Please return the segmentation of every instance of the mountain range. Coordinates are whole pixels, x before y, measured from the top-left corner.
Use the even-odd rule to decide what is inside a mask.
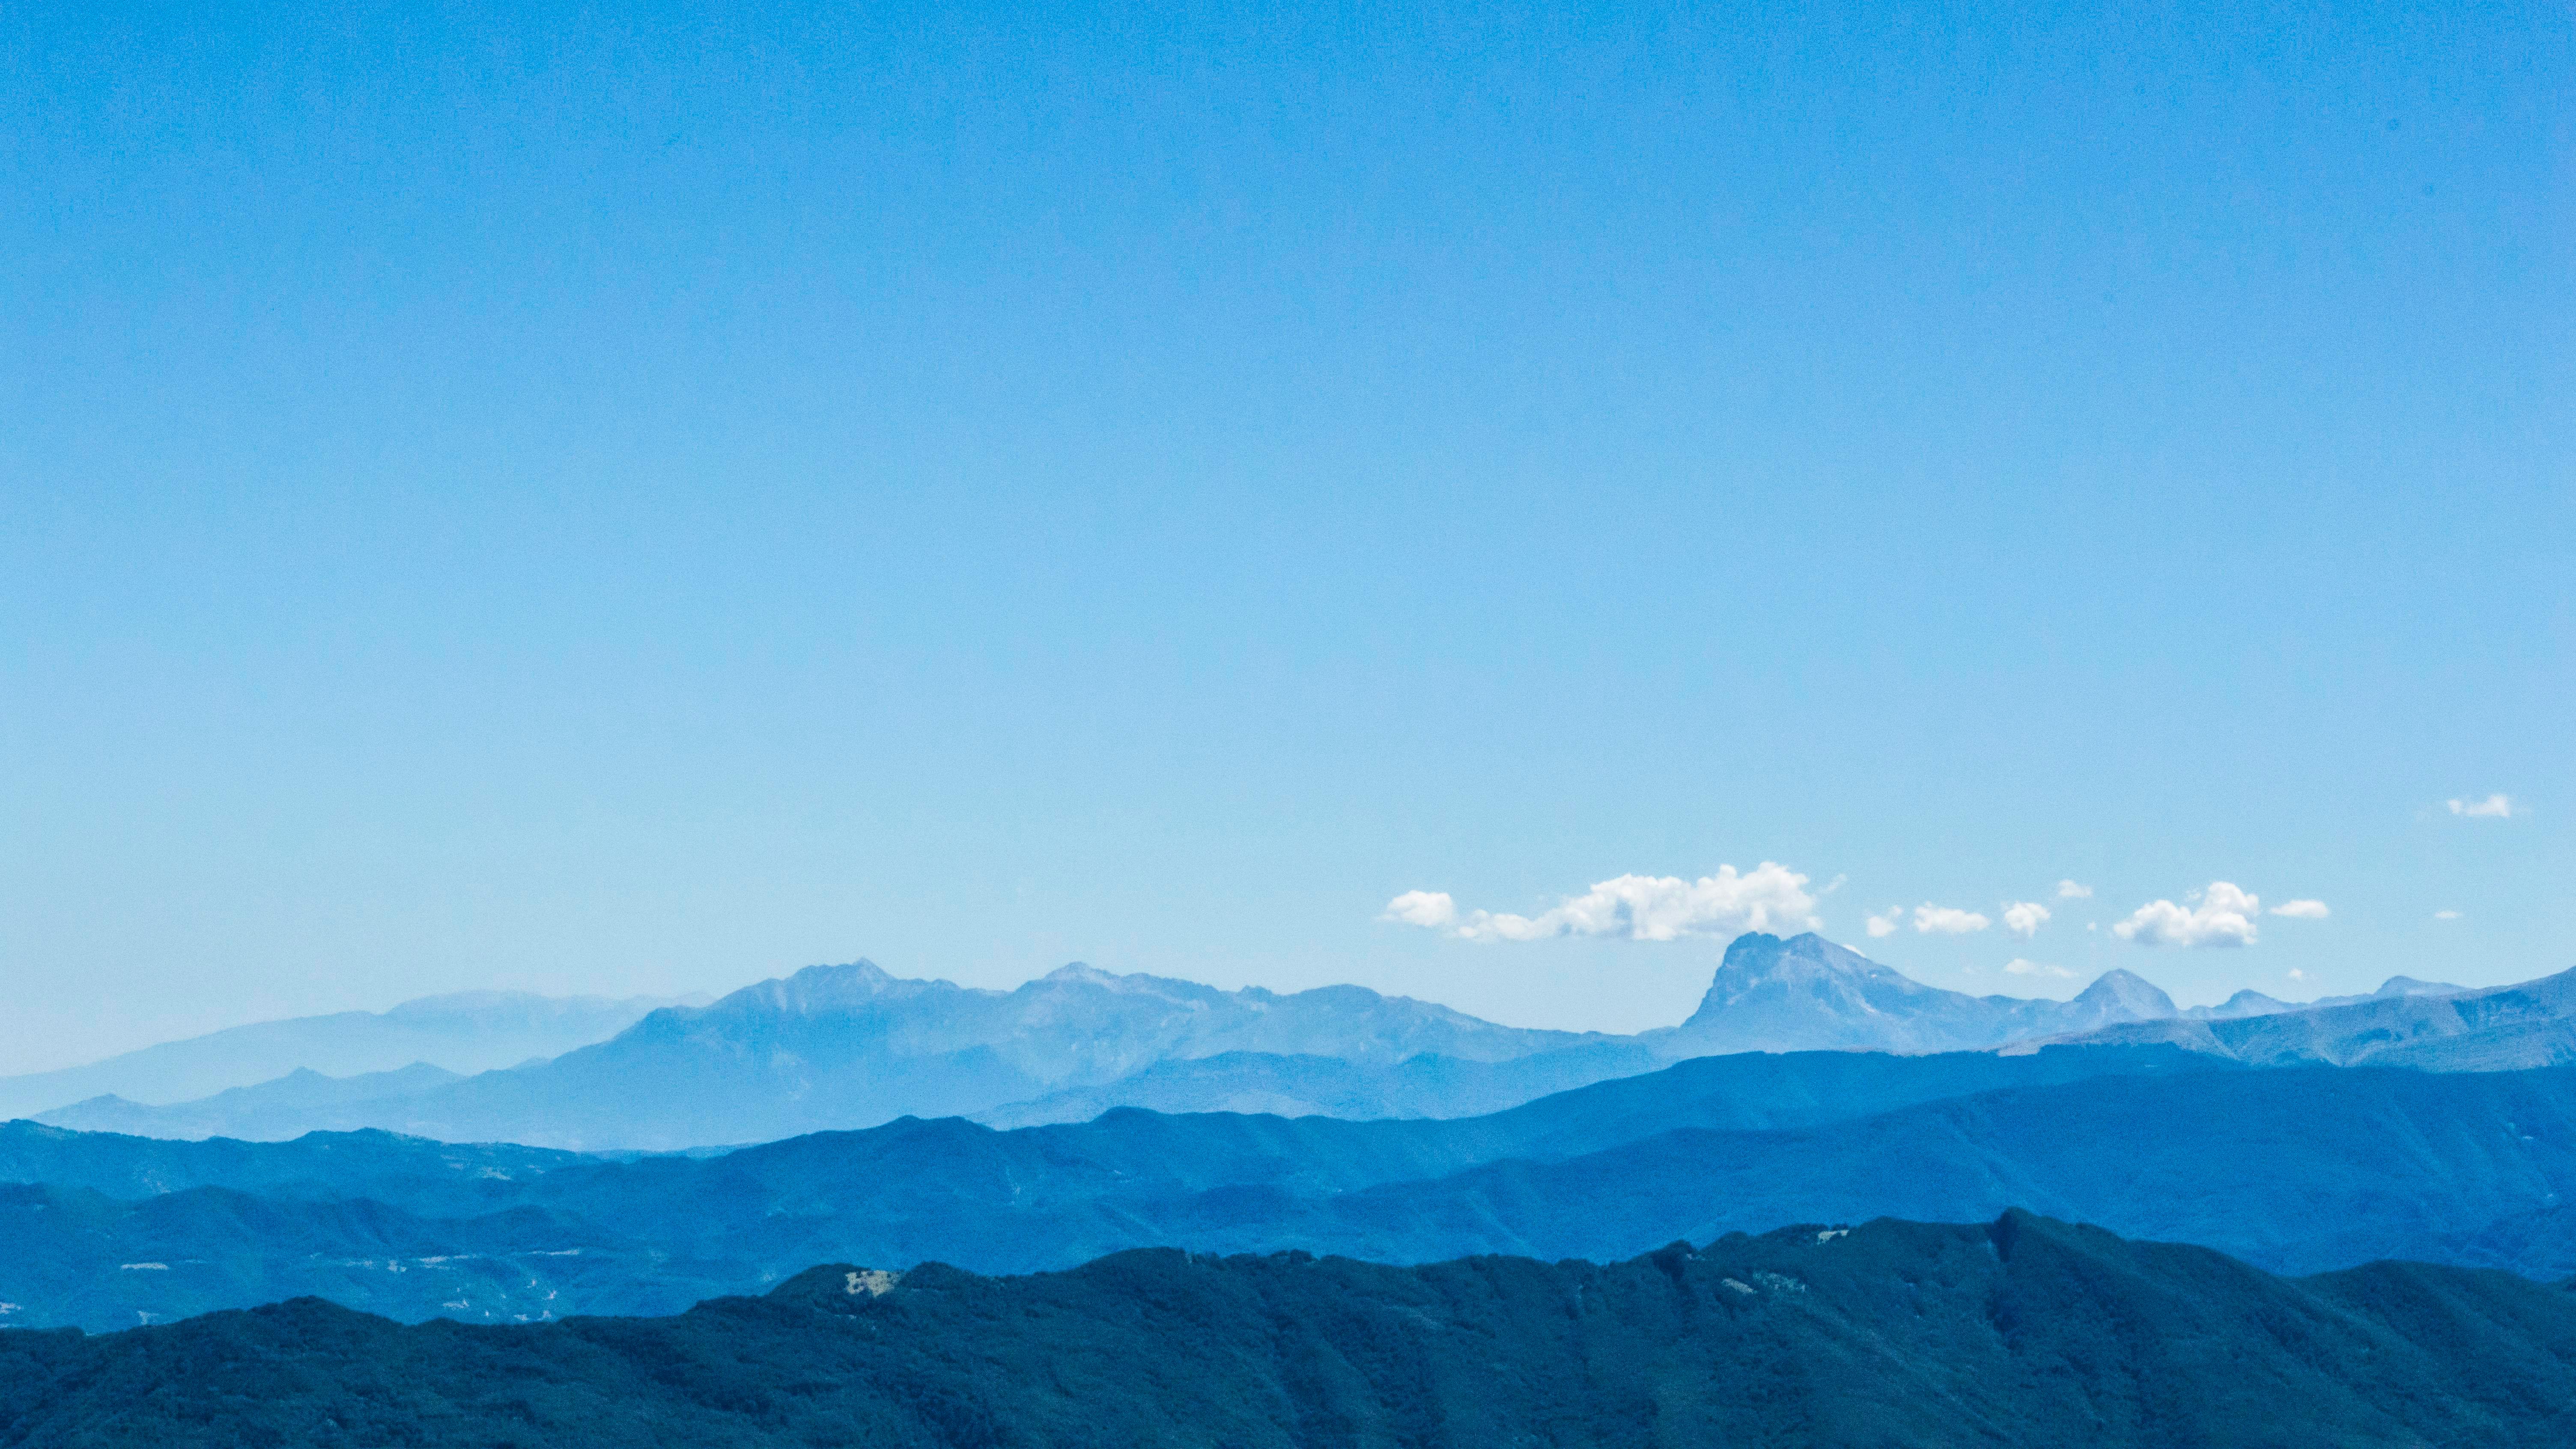
[[[581,1149],[671,1150],[876,1125],[904,1115],[963,1115],[1010,1126],[1085,1119],[1117,1106],[1355,1116],[1470,1115],[1690,1057],[1748,1051],[1859,1050],[1917,1053],[1982,1049],[2177,1016],[2170,997],[2127,971],[2110,971],[2070,1002],[1961,994],[1929,986],[1810,933],[1788,939],[1754,932],[1731,943],[1698,1009],[1680,1025],[1626,1037],[1505,1027],[1432,1004],[1344,985],[1283,995],[1069,966],[1007,993],[894,977],[869,963],[813,968],[744,989],[706,1006],[658,1009],[609,1039],[541,1061],[456,1079],[418,1070],[329,1083],[296,1076],[194,1102],[148,1106],[117,1097],[86,1100],[39,1114],[52,1125],[150,1135],[285,1138],[310,1130],[376,1128],[459,1141],[507,1141]]]
[[[2536,1278],[2576,1273],[2576,1066],[2472,1074],[2313,1066],[2262,1069],[2155,1043],[1919,1056],[1837,1052],[1703,1057],[1471,1119],[1350,1120],[1116,1110],[1090,1122],[998,1131],[954,1118],[810,1135],[727,1153],[615,1160],[523,1147],[462,1147],[371,1132],[274,1143],[154,1141],[16,1124],[0,1132],[0,1212],[0,1295],[17,1323],[120,1327],[313,1292],[387,1316],[502,1322],[579,1312],[668,1313],[706,1296],[758,1290],[816,1261],[842,1258],[896,1268],[937,1260],[988,1273],[1065,1268],[1120,1249],[1163,1244],[1203,1252],[1311,1251],[1406,1263],[1477,1253],[1615,1259],[1679,1238],[1884,1215],[1971,1220],[2020,1204],[2129,1234],[2201,1242],[2279,1272],[2342,1268],[2385,1256],[2508,1268]]]
[[[2202,1248],[2141,1242],[2015,1210],[1982,1225],[1811,1223],[1608,1263],[1484,1257],[1405,1268],[1293,1253],[1218,1257],[1163,1249],[1120,1253],[1065,1272],[997,1279],[934,1264],[899,1272],[838,1261],[791,1276],[758,1298],[723,1298],[660,1320],[586,1318],[499,1329],[436,1323],[407,1328],[311,1298],[112,1335],[0,1334],[0,1423],[11,1445],[694,1444],[1423,1446],[1700,1444],[2556,1446],[2576,1437],[2576,1294],[2501,1274],[2395,1263],[2288,1281]]]
[[[2305,1063],[2400,1066],[2436,1071],[2492,1071],[2576,1061],[2576,970],[2523,983],[2474,991],[2397,979],[2371,997],[2336,999],[2309,1008],[2226,1019],[2141,1020],[2107,1026],[2087,1039],[2108,1042],[2164,1042],[2254,1065]]]
[[[23,1116],[110,1094],[135,1104],[170,1104],[270,1081],[300,1070],[333,1077],[389,1072],[422,1062],[451,1073],[470,1074],[552,1056],[611,1037],[658,1008],[702,1003],[704,997],[551,997],[519,992],[476,992],[414,999],[381,1012],[345,1012],[252,1024],[140,1049],[84,1066],[0,1078],[0,1118]]]

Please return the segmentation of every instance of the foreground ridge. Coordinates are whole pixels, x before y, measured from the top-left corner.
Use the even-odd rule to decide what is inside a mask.
[[[1296,1253],[1221,1258],[1159,1249],[1120,1253],[1067,1272],[995,1279],[933,1264],[896,1275],[838,1263],[802,1272],[763,1297],[718,1299],[666,1320],[580,1318],[529,1327],[403,1326],[308,1299],[94,1338],[67,1332],[0,1334],[0,1443],[528,1444],[1504,1444],[2558,1444],[2576,1431],[2576,1293],[2496,1273],[2392,1263],[2291,1281],[2200,1248],[2144,1243],[2015,1211],[1987,1225],[1804,1226],[1606,1265],[1484,1256],[1407,1269]]]

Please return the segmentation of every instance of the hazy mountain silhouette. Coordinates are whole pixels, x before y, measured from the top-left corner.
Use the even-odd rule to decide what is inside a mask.
[[[85,1066],[0,1079],[0,1118],[29,1115],[110,1094],[143,1105],[193,1101],[224,1090],[264,1083],[301,1070],[337,1077],[385,1072],[424,1062],[455,1073],[472,1073],[544,1058],[608,1038],[655,1010],[692,998],[551,997],[517,992],[475,992],[415,999],[381,1012],[346,1012],[253,1024],[130,1052]]]
[[[2495,1071],[2576,1061],[2576,969],[2524,983],[2472,991],[2395,977],[2370,997],[2341,999],[2306,1008],[2226,1019],[2183,1019],[2123,1023],[2072,1039],[2090,1043],[2164,1042],[2254,1065],[2314,1064],[2402,1066],[2431,1071]]]
[[[309,1084],[149,1111],[125,1102],[86,1102],[41,1116],[56,1124],[166,1135],[284,1137],[303,1130],[376,1128],[459,1141],[502,1140],[572,1148],[676,1149],[878,1124],[902,1115],[967,1115],[1010,1124],[1081,1119],[1119,1105],[1362,1116],[1467,1115],[1691,1056],[1754,1050],[1863,1049],[1919,1053],[1978,1048],[2173,1013],[2169,997],[2126,971],[2108,973],[2071,1002],[1971,996],[1930,987],[1812,934],[1785,939],[1755,932],[1732,942],[1699,1009],[1683,1026],[1626,1037],[1502,1027],[1438,1005],[1342,986],[1282,995],[1069,966],[1008,993],[893,977],[868,962],[816,968],[740,990],[707,1007],[659,1010],[612,1039],[539,1064],[382,1092],[374,1082],[334,1092]]]

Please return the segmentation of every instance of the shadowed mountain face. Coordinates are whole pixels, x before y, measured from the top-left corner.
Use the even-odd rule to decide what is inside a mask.
[[[796,1275],[763,1297],[716,1300],[669,1320],[584,1319],[511,1328],[402,1327],[311,1299],[96,1338],[51,1334],[0,1335],[0,1418],[17,1444],[903,1444],[933,1446],[1149,1444],[1485,1446],[1520,1442],[1537,1430],[1553,1445],[1760,1444],[2062,1446],[2072,1444],[2560,1445],[2576,1430],[2576,1295],[2498,1274],[2395,1264],[2288,1282],[2204,1249],[2135,1242],[2015,1211],[1984,1227],[1873,1221],[1847,1230],[1809,1225],[1609,1264],[1491,1257],[1407,1268],[1293,1254],[1219,1259],[1166,1250],[1123,1253],[1065,1273],[991,1279],[936,1265],[893,1274],[842,1262]]]

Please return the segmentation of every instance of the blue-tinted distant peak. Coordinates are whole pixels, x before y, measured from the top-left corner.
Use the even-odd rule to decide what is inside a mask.
[[[2132,1019],[2161,1019],[2177,1015],[2177,1007],[2171,997],[2160,988],[2128,970],[2116,968],[2099,977],[2073,1000],[2077,1005],[2097,1009],[2115,1005]]]

